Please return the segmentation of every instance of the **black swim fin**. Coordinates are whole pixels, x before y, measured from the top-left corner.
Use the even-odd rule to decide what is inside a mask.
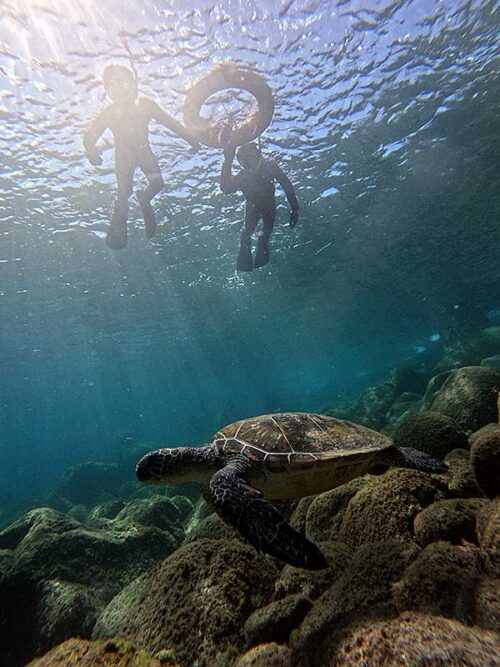
[[[239,253],[237,261],[237,271],[243,272],[247,272],[252,271],[253,267],[253,260],[251,251],[250,246],[245,244],[241,244]]]
[[[265,265],[269,262],[270,256],[269,250],[268,239],[261,236],[258,239],[258,240],[254,263],[254,268],[259,268]]]

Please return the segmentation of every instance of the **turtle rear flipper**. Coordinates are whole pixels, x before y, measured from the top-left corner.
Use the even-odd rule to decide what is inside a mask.
[[[209,488],[211,500],[221,517],[240,532],[255,548],[294,566],[313,570],[328,568],[328,563],[318,548],[290,526],[275,507],[263,498],[260,493],[248,485],[242,476],[238,465],[229,464],[211,477]]]
[[[376,463],[392,466],[400,467],[418,470],[430,473],[444,473],[448,470],[448,466],[442,461],[422,451],[408,447],[394,447],[396,446],[381,450],[376,459]]]

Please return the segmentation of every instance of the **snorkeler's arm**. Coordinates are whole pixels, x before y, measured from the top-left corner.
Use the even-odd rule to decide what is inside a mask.
[[[109,126],[109,120],[110,112],[108,107],[101,112],[89,125],[83,136],[83,143],[86,154],[87,157],[92,164],[100,164],[101,160],[100,156],[100,152],[96,145],[98,139]]]
[[[272,162],[272,172],[273,176],[279,183],[283,189],[292,210],[294,212],[299,210],[299,204],[295,192],[294,188],[292,184],[286,175],[280,167],[276,163]]]
[[[224,161],[221,169],[220,186],[221,189],[224,194],[230,194],[236,192],[239,188],[238,176],[232,177],[232,162],[234,158],[234,147],[227,145],[224,150]]]
[[[145,102],[147,103],[151,117],[176,135],[188,142],[193,148],[197,149],[199,148],[199,144],[193,135],[189,131],[188,129],[162,109],[157,103],[152,100],[145,98]]]

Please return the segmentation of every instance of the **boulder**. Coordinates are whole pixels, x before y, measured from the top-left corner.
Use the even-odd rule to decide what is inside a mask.
[[[494,577],[500,577],[500,498],[499,497],[487,503],[479,512],[477,518],[477,530],[483,567],[488,574]]]
[[[500,353],[493,356],[487,357],[481,360],[480,364],[482,367],[486,367],[498,372],[500,372]]]
[[[432,411],[449,416],[453,419],[466,431],[474,431],[491,422],[498,422],[497,389],[500,385],[500,373],[488,368],[477,366],[470,366],[453,371],[439,391],[432,405]]]
[[[306,597],[300,594],[292,594],[258,609],[250,615],[245,624],[244,628],[245,640],[248,647],[263,643],[275,642],[279,644],[286,643],[292,630],[298,627],[312,606],[312,602]]]
[[[500,429],[495,429],[485,433],[475,440],[471,448],[470,459],[471,466],[474,477],[478,485],[486,497],[493,498],[500,495]]]
[[[84,639],[73,638],[68,640],[50,651],[46,655],[31,662],[27,667],[60,667],[64,666],[79,667],[162,667],[169,665],[176,667],[174,662],[165,662],[137,648],[132,644],[121,639],[113,639],[105,641],[88,641]]]
[[[375,478],[366,485],[351,499],[343,516],[339,537],[350,549],[355,549],[364,544],[383,541],[397,540],[410,542],[413,538],[413,523],[415,516],[427,506],[442,498],[446,490],[445,482],[437,476],[432,476],[419,471],[403,469],[391,469],[382,476]]]
[[[448,466],[448,471],[442,476],[446,483],[448,488],[448,494],[453,497],[462,498],[482,498],[484,495],[475,481],[470,463],[470,451],[463,449],[457,449],[451,451],[445,458],[445,462]]]
[[[412,612],[407,612],[395,619],[358,622],[334,632],[320,652],[316,651],[316,658],[309,664],[321,667],[333,666],[340,667],[426,667],[434,666],[459,667],[493,667],[498,664],[498,650],[499,634],[468,627],[454,620]]]
[[[473,545],[457,546],[444,542],[437,542],[427,546],[409,566],[401,579],[394,588],[395,600],[400,608],[453,618],[465,623],[472,623],[474,616],[474,601],[475,591],[480,575],[480,565],[479,550]]]
[[[197,662],[210,665],[233,664],[244,647],[244,640],[241,629],[252,612],[268,603],[271,598],[278,572],[272,560],[259,554],[250,546],[236,541],[198,540],[183,546],[142,578],[139,583],[132,583],[132,593],[126,588],[110,603],[98,620],[94,630],[94,637],[99,638],[118,635],[133,641],[153,654],[163,647],[174,647],[178,661],[183,667]]]
[[[439,459],[443,460],[448,452],[457,448],[466,448],[468,445],[466,433],[454,420],[447,416],[431,412],[421,412],[410,416],[400,423],[393,432],[393,441],[396,446],[411,447],[428,453]]]
[[[236,530],[222,520],[215,512],[199,522],[190,530],[185,539],[185,543],[189,543],[199,539],[233,540],[237,540],[247,543]]]
[[[500,632],[500,579],[496,578],[482,577],[478,583],[475,590],[474,611],[474,624],[483,628]]]
[[[479,498],[469,499],[447,499],[436,502],[426,508],[415,517],[414,524],[415,541],[422,546],[438,541],[446,541],[456,545],[464,541],[477,544],[476,527],[476,516],[486,501]]]
[[[292,655],[290,650],[287,646],[279,645],[275,643],[267,643],[253,648],[238,659],[234,667],[292,667]]]

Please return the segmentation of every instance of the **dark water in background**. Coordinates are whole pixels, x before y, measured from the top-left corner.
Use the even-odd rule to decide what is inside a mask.
[[[1,483],[5,494],[22,494],[42,488],[74,462],[105,457],[118,434],[128,432],[147,443],[203,443],[223,423],[244,416],[283,409],[322,410],[380,380],[394,364],[418,361],[459,308],[477,307],[485,313],[500,309],[500,137],[499,2],[370,1],[142,1],[0,0],[0,243]],[[206,148],[194,156],[183,143],[154,125],[150,136],[168,186],[155,202],[160,228],[154,244],[146,241],[135,201],[132,207],[128,248],[115,253],[103,243],[114,192],[111,150],[98,170],[83,160],[80,132],[105,102],[99,75],[107,61],[128,63],[119,35],[123,28],[138,59],[140,88],[180,119],[185,89],[223,60],[252,65],[266,76],[276,95],[276,117],[264,137],[265,152],[279,160],[296,185],[302,208],[300,226],[290,231],[282,194],[270,266],[247,276],[234,273],[243,206],[240,196],[225,197],[217,190],[221,151]]]

